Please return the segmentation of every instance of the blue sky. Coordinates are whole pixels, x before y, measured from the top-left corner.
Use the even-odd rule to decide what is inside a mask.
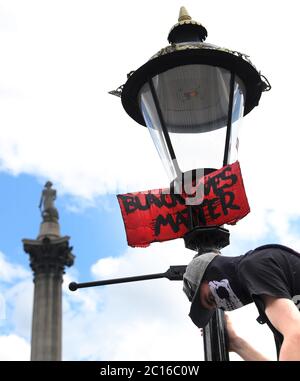
[[[58,195],[56,205],[59,211],[60,218],[61,234],[71,236],[70,245],[74,247],[73,252],[76,257],[75,267],[80,269],[80,276],[82,280],[91,278],[90,267],[98,258],[109,256],[117,256],[127,247],[126,238],[116,196],[112,194],[98,197],[91,206],[78,206],[75,198],[69,195]],[[1,188],[0,192],[1,206],[1,212],[0,227],[2,232],[1,251],[8,253],[11,260],[28,267],[28,256],[23,251],[22,238],[36,239],[38,234],[41,221],[40,211],[38,206],[44,182],[29,175],[22,175],[12,176],[1,172],[0,177]],[[76,210],[73,209],[76,204]]]
[[[128,248],[116,194],[168,186],[168,181],[148,132],[130,119],[124,111],[119,99],[107,94],[125,82],[127,73],[141,65],[166,44],[168,31],[177,20],[180,6],[185,5],[193,18],[203,23],[209,32],[207,42],[249,54],[252,61],[272,83],[272,90],[262,96],[259,106],[244,118],[240,136],[239,158],[251,213],[231,229],[231,245],[223,251],[225,255],[238,255],[262,243],[279,242],[300,250],[299,220],[300,214],[297,191],[300,187],[300,179],[297,174],[299,145],[298,110],[298,90],[300,86],[298,72],[298,3],[293,0],[285,8],[280,0],[272,2],[272,13],[268,3],[255,0],[241,5],[239,0],[213,0],[202,7],[197,0],[168,0],[158,3],[132,0],[128,3],[115,0],[105,3],[94,0],[54,0],[50,2],[35,0],[0,0],[0,236],[0,290],[7,306],[6,317],[0,320],[0,360],[29,359],[33,285],[27,255],[22,251],[22,238],[37,238],[41,219],[38,207],[41,192],[45,182],[50,179],[58,193],[57,204],[62,234],[69,235],[76,259],[74,267],[67,271],[63,287],[64,313],[64,359],[125,360],[203,360],[201,337],[187,317],[189,306],[179,283],[160,280],[134,285],[113,286],[69,293],[66,285],[73,280],[82,281],[164,271],[171,264],[187,264],[194,254],[185,249],[182,240],[154,244],[145,250]],[[233,313],[232,318],[242,334],[267,355],[274,356],[273,342],[266,328],[255,323],[257,312],[250,306]],[[288,64],[282,50],[291,54]],[[190,345],[186,350],[187,337]]]

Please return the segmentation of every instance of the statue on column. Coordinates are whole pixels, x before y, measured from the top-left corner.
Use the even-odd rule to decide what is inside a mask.
[[[54,205],[54,202],[56,198],[56,190],[51,188],[53,184],[49,181],[47,181],[42,192],[41,198],[40,201],[39,208],[41,211],[41,215],[43,219],[44,222],[58,222],[59,216],[58,212]]]

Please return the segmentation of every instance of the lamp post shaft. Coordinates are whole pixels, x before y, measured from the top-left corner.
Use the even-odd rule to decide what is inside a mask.
[[[229,361],[228,346],[226,338],[226,330],[224,314],[223,310],[217,309],[215,313],[212,317],[209,322],[203,330],[204,352],[205,361]],[[226,247],[229,243],[229,231],[221,226],[205,227],[193,226],[193,218],[191,218],[192,223],[190,231],[184,237],[186,247],[193,250],[197,250],[199,255],[212,251],[219,252],[221,248]],[[193,214],[192,207],[190,211],[191,217]]]
[[[204,349],[205,361],[229,361],[229,357],[227,339],[224,315],[224,311],[217,309],[210,321],[204,329],[203,333],[204,345]]]

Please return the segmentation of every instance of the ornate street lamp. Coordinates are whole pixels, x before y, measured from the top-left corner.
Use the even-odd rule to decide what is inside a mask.
[[[207,36],[207,30],[199,23],[191,19],[185,8],[181,7],[178,22],[173,26],[168,36],[169,46],[161,50],[142,66],[128,75],[127,82],[111,94],[121,96],[123,107],[132,119],[141,125],[147,127],[171,181],[171,189],[183,183],[185,178],[193,179],[198,173],[207,174],[236,160],[238,147],[238,127],[240,119],[258,105],[262,92],[270,90],[270,85],[265,77],[260,74],[246,55],[210,44],[204,42]],[[184,238],[186,247],[196,251],[200,254],[214,250],[218,250],[229,244],[229,231],[220,226],[206,228],[199,226],[191,205],[189,209],[190,221],[190,229]],[[228,354],[225,347],[224,316],[219,309],[204,331],[205,356],[207,360],[228,360]]]
[[[148,128],[171,182],[170,190],[175,193],[180,185],[193,185],[198,174],[205,175],[237,160],[238,138],[238,120],[258,105],[262,92],[270,90],[270,85],[265,77],[260,74],[244,54],[215,46],[204,42],[207,36],[207,31],[202,25],[192,20],[183,6],[180,10],[178,23],[173,26],[168,37],[170,45],[162,49],[145,64],[135,71],[130,73],[126,83],[110,93],[121,97],[124,109],[137,123]],[[202,254],[206,252],[219,250],[229,244],[229,231],[221,226],[201,227],[192,205],[188,205],[189,222],[189,230],[184,237],[186,247]],[[204,330],[204,345],[205,359],[212,361],[225,361],[229,359],[226,343],[226,336],[223,311],[218,309]],[[172,280],[182,280],[186,266],[172,266],[164,273],[77,284],[73,282],[68,287],[73,291],[82,288],[150,279],[165,278]]]
[[[168,37],[170,45],[162,49],[140,68],[130,73],[127,82],[117,90],[110,93],[120,96],[125,110],[136,122],[148,129],[173,186],[183,182],[184,178],[190,178],[197,173],[207,174],[237,159],[238,141],[238,127],[240,118],[250,112],[258,103],[263,91],[269,90],[270,86],[265,77],[260,74],[244,54],[203,42],[207,36],[207,31],[202,25],[192,19],[182,6],[177,24],[172,27]],[[213,229],[200,229],[196,226],[191,226],[191,232],[185,236],[186,246],[199,251],[199,244],[211,241],[221,249],[229,243],[228,231],[220,227]]]

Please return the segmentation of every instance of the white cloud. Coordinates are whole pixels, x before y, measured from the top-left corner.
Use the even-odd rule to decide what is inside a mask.
[[[31,278],[31,273],[21,265],[10,262],[6,255],[0,252],[0,361],[22,361],[29,360],[30,356],[30,346],[29,342],[31,322],[33,288],[33,284]]]
[[[2,252],[0,252],[0,282],[5,282],[10,283],[17,280],[26,278],[30,276],[30,272],[22,267],[21,265],[12,263],[8,261],[7,260]]]
[[[113,97],[107,93],[126,78],[126,74],[135,62],[120,69],[117,50],[112,49],[112,54],[108,52],[114,42],[106,39],[106,17],[102,18],[103,13],[112,12],[115,7],[106,9],[99,2],[91,1],[89,5],[74,1],[53,2],[51,6],[32,1],[26,5],[17,1],[18,7],[6,2],[7,9],[14,14],[16,26],[14,31],[2,32],[1,47],[5,60],[1,60],[0,69],[7,74],[2,80],[4,87],[13,88],[18,95],[1,97],[1,123],[5,126],[0,135],[2,169],[15,173],[25,172],[40,176],[52,178],[61,188],[73,194],[88,197],[114,191],[118,188],[124,189],[128,186],[132,189],[139,188],[141,175],[147,173],[149,178],[165,178],[156,154],[145,128],[135,126],[125,115],[119,99]],[[113,17],[117,23],[124,6],[118,2],[119,15]],[[148,157],[152,158],[152,167],[148,165]],[[136,175],[128,175],[128,171]],[[109,29],[115,29],[110,25]]]
[[[8,288],[4,292],[4,296],[6,303],[7,317],[5,318],[10,320],[7,322],[13,329],[15,334],[20,335],[30,341],[31,333],[31,327],[33,304],[33,292],[34,290],[32,276],[30,279],[15,282],[15,284]]]
[[[97,277],[111,276],[116,273],[117,273],[121,266],[123,261],[119,258],[110,257],[106,257],[99,260],[91,267],[91,271],[94,276]]]
[[[103,302],[101,293],[97,292],[97,290],[93,289],[86,289],[75,293],[70,291],[68,287],[69,283],[76,280],[73,275],[74,271],[68,270],[66,274],[64,275],[63,288],[64,301],[63,302],[63,314],[71,314],[73,317],[77,312],[77,308],[79,308],[83,311],[86,311],[87,314],[97,312]]]
[[[25,339],[14,334],[4,336],[0,336],[0,361],[28,361],[30,358],[30,345]]]

